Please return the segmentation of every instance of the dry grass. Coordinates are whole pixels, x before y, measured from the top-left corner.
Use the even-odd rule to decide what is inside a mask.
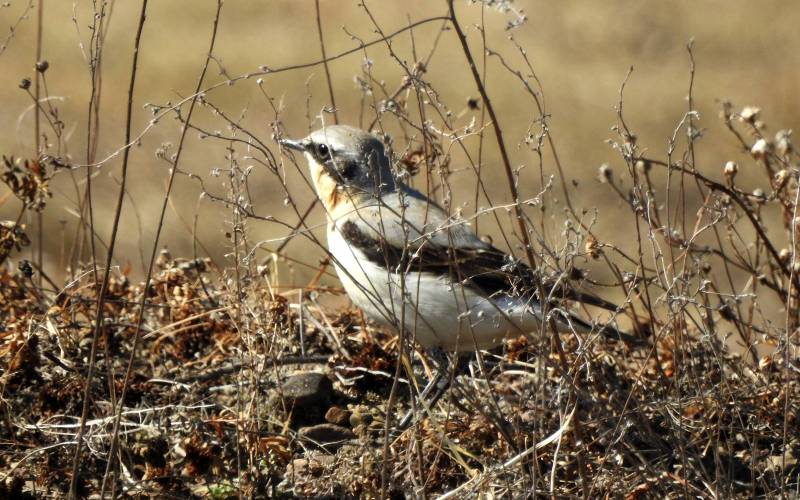
[[[289,2],[260,6],[209,1],[190,15],[177,3],[75,5],[75,24],[65,21],[66,4],[13,2],[0,21],[16,28],[0,51],[5,73],[31,79],[0,88],[7,136],[3,138],[0,247],[0,408],[3,416],[0,495],[206,497],[436,496],[721,497],[788,497],[800,491],[800,410],[798,212],[798,155],[790,135],[799,113],[791,92],[796,86],[796,11],[768,20],[733,1],[725,18],[712,6],[532,5],[504,2],[456,4],[459,24],[469,43],[463,46],[445,4],[361,4],[338,10],[322,1],[320,17]],[[605,342],[593,334],[511,339],[500,349],[464,363],[448,396],[407,432],[391,432],[399,414],[415,404],[408,380],[426,377],[425,356],[365,320],[343,297],[324,250],[322,215],[315,211],[303,167],[280,154],[274,139],[338,120],[371,128],[389,140],[399,173],[502,246],[555,278],[589,288],[624,305],[615,320],[644,340],[641,346]],[[323,372],[334,387],[310,407],[286,397],[288,373]],[[308,439],[308,429],[328,420],[349,436],[342,447],[320,447]],[[50,66],[31,72],[30,46],[42,48]],[[764,110],[732,104],[722,97],[759,103]],[[398,384],[400,399],[387,407],[393,384]],[[130,60],[136,30],[139,59]],[[274,50],[253,54],[270,40]],[[632,27],[615,36],[611,26]]]

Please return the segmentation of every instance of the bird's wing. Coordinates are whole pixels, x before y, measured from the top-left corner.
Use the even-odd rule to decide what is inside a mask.
[[[362,251],[371,261],[393,270],[426,272],[450,276],[451,280],[472,288],[483,296],[490,297],[500,294],[538,299],[540,291],[553,301],[567,300],[580,302],[617,312],[617,306],[591,294],[578,291],[562,281],[542,279],[531,267],[480,239],[466,221],[449,216],[443,209],[417,192],[406,188],[407,190],[386,194],[379,200],[373,198],[357,205],[336,224],[347,242]]]
[[[487,298],[500,295],[523,297],[529,302],[548,303],[550,307],[557,307],[561,301],[574,301],[617,312],[621,309],[614,304],[589,293],[578,291],[568,283],[558,280],[542,279],[531,267],[483,241],[471,230],[466,222],[448,216],[442,209],[419,194],[414,195],[393,193],[378,200],[372,199],[334,219],[339,232],[350,245],[358,249],[372,262],[394,272],[424,272],[448,276],[454,282],[459,282]],[[610,325],[600,325],[596,331],[613,340],[621,340],[638,345],[641,340]],[[585,331],[593,330],[593,326],[574,314],[567,313],[572,323]],[[540,292],[544,292],[545,300],[540,300]]]

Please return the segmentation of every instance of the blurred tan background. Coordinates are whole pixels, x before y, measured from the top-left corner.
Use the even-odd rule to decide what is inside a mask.
[[[631,65],[635,68],[626,90],[625,115],[651,156],[664,158],[668,139],[687,110],[689,67],[686,43],[693,38],[697,67],[694,96],[705,136],[699,145],[699,166],[718,179],[725,159],[740,161],[745,187],[753,165],[725,131],[718,117],[721,99],[761,107],[770,131],[800,127],[800,5],[783,0],[669,1],[519,1],[507,4],[512,10],[457,0],[457,12],[480,61],[480,33],[476,28],[484,15],[487,45],[522,71],[525,67],[508,35],[525,48],[545,93],[552,133],[570,180],[573,199],[581,208],[598,209],[597,231],[607,241],[623,246],[630,244],[631,233],[620,229],[620,217],[631,218],[609,188],[597,183],[597,166],[607,162],[619,173],[623,163],[605,141],[613,136],[619,87]],[[319,60],[320,54],[313,0],[273,1],[225,0],[217,44],[204,87],[227,79],[220,66],[229,76]],[[211,0],[150,1],[134,104],[134,137],[144,130],[153,115],[143,104],[175,102],[192,92],[206,54],[216,2]],[[43,58],[50,62],[46,88],[66,127],[66,150],[75,164],[85,164],[87,104],[90,90],[88,67],[83,54],[89,41],[90,1],[48,0],[44,6]],[[129,185],[116,261],[141,272],[141,254],[149,255],[169,167],[154,154],[163,142],[178,143],[180,126],[170,115],[148,131],[131,153]],[[0,150],[4,155],[35,156],[31,99],[17,86],[22,77],[33,77],[36,25],[35,8],[21,21],[0,58],[0,128]],[[104,55],[99,160],[121,147],[124,135],[126,96],[139,1],[114,1]],[[199,184],[179,175],[162,242],[177,256],[192,256],[192,237],[186,226],[199,213],[199,239],[219,264],[226,264],[230,212],[221,205],[198,201]],[[518,81],[490,57],[487,88],[500,116],[515,166],[525,166],[520,188],[523,198],[540,191],[537,157],[519,144],[538,113]],[[328,103],[324,69],[318,66],[264,77],[263,88],[282,108],[280,118],[290,136],[306,135],[312,118]],[[463,127],[481,112],[467,109],[467,99],[479,96],[453,31],[444,31],[425,75]],[[269,125],[275,114],[253,78],[207,93],[208,100],[242,122],[277,154]],[[48,268],[57,276],[75,228],[76,194],[69,176],[61,173],[52,186],[54,197],[44,216]],[[322,18],[328,56],[358,46],[350,33],[367,42],[377,37],[372,22],[356,1],[321,0]],[[198,133],[189,132],[180,169],[202,176],[209,190],[224,196],[223,180],[210,175],[214,168],[226,168],[225,142],[198,139]],[[358,124],[362,96],[353,78],[362,74],[363,51],[332,61],[330,68],[341,121]],[[386,34],[415,21],[446,14],[446,2],[423,0],[392,2],[372,0],[368,5]],[[257,165],[249,181],[255,213],[296,221],[274,176]],[[121,158],[114,158],[97,170],[95,206],[99,235],[108,240]],[[373,75],[393,91],[405,74],[381,43],[367,49]],[[474,177],[458,165],[463,160],[454,148],[452,184],[456,203],[473,212]],[[495,202],[510,199],[491,134],[483,160]],[[434,21],[414,29],[414,42],[421,59],[429,53],[442,24]],[[301,211],[314,196],[291,164],[286,164],[287,180]],[[287,228],[254,220],[248,225],[252,242],[286,235]],[[0,34],[15,24],[29,2],[12,0],[0,10]],[[288,246],[289,254],[314,264],[323,253],[299,237]],[[227,133],[226,124],[207,109],[199,109],[197,124]],[[408,32],[394,39],[393,48],[406,62],[414,63]],[[564,218],[560,204],[547,214],[556,239]],[[0,219],[14,218],[19,206],[10,198],[0,208]],[[324,239],[323,214],[318,207],[308,221]],[[291,279],[301,284],[314,272],[299,267]],[[528,20],[517,29],[505,29],[523,11]],[[550,155],[545,156],[545,173],[555,174]],[[560,186],[553,194],[554,202],[561,197]],[[480,231],[496,231],[484,223]]]

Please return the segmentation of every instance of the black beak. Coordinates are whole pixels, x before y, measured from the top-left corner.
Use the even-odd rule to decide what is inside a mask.
[[[280,145],[286,148],[298,151],[305,152],[307,148],[307,143],[303,140],[282,139],[278,141]]]

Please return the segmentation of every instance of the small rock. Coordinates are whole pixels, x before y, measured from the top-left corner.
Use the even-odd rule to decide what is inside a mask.
[[[331,451],[337,449],[347,441],[355,438],[354,434],[351,430],[341,426],[329,423],[324,423],[308,427],[304,427],[299,430],[298,434],[300,438],[312,444]]]
[[[351,427],[355,428],[361,425],[368,425],[372,423],[373,419],[372,415],[371,415],[360,408],[355,408],[351,414],[349,420]]]
[[[287,409],[295,413],[317,409],[322,406],[327,406],[329,403],[333,394],[333,389],[332,382],[323,373],[315,372],[305,372],[293,375],[286,378],[281,387],[279,392]]]
[[[301,476],[312,475],[319,475],[320,472],[326,468],[332,466],[335,462],[335,457],[332,455],[316,452],[311,454],[310,454],[308,458],[298,458],[293,460],[291,464],[288,472]]]
[[[325,415],[325,420],[330,423],[335,424],[342,426],[349,424],[351,412],[347,410],[337,406],[333,406],[328,409]]]

